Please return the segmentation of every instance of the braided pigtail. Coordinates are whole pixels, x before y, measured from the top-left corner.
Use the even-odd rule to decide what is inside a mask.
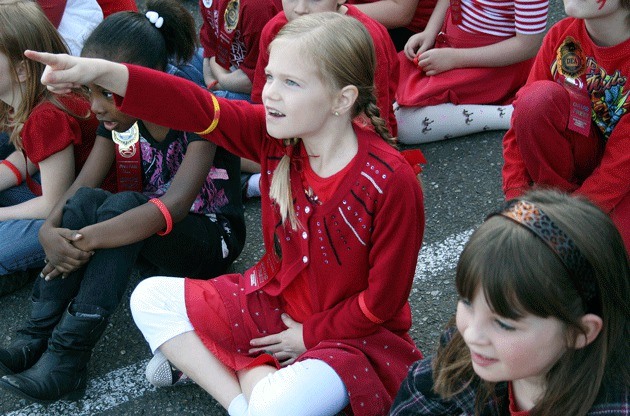
[[[397,139],[391,135],[391,134],[384,119],[380,117],[380,109],[376,104],[376,100],[372,94],[373,101],[368,102],[363,111],[370,120],[376,131],[385,141],[394,147],[396,147],[397,143]]]
[[[291,189],[290,176],[291,157],[286,153],[281,159],[273,174],[269,193],[270,197],[278,205],[283,224],[288,220],[291,227],[294,231],[301,227],[296,215],[293,203],[293,198]],[[288,139],[283,141],[286,147],[296,145],[299,139]]]

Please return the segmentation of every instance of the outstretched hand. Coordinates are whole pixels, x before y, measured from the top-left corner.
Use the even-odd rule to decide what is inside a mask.
[[[123,97],[126,90],[128,79],[127,69],[124,65],[100,59],[77,57],[65,54],[53,54],[28,50],[23,53],[27,58],[47,65],[40,80],[50,91],[61,94],[69,93],[72,89],[91,84],[96,84]]]
[[[46,85],[49,90],[56,93],[68,93],[71,89],[80,87],[90,82],[90,77],[85,76],[81,77],[81,58],[76,57],[65,54],[53,54],[28,50],[23,54],[28,58],[46,65],[41,80],[42,84]]]
[[[249,351],[250,354],[261,352],[265,352],[273,355],[280,363],[283,367],[293,363],[302,353],[306,352],[306,348],[304,344],[303,335],[303,325],[293,320],[288,314],[284,313],[281,317],[283,322],[288,329],[279,333],[251,340],[249,344],[253,347]]]

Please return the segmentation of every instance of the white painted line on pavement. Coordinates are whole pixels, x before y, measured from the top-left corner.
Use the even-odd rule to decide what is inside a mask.
[[[61,401],[45,406],[38,404],[32,404],[23,408],[7,414],[7,416],[20,416],[24,415],[35,416],[40,415],[53,416],[60,415],[86,416],[105,411],[123,404],[156,389],[145,380],[144,371],[148,360],[142,361],[113,371],[98,379],[88,381],[88,386],[84,399],[76,402]],[[419,256],[414,279],[418,281],[424,281],[431,277],[447,271],[454,268],[464,245],[474,230],[470,229],[456,234],[452,234],[442,241],[430,244],[422,248]]]
[[[455,267],[465,244],[474,230],[470,229],[459,233],[450,235],[444,240],[430,244],[421,248],[415,273],[414,281],[424,281],[431,277],[447,271]]]
[[[20,409],[6,414],[6,416],[17,416],[26,415],[33,416],[40,415],[53,416],[60,415],[87,416],[102,412],[120,405],[135,398],[139,397],[150,391],[156,391],[155,387],[149,384],[145,377],[144,372],[148,359],[110,372],[100,378],[89,380],[84,399],[75,402],[65,401],[59,401],[46,406],[39,404],[32,404]]]

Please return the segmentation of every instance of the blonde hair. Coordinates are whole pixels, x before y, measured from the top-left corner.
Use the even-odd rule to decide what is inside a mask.
[[[380,111],[376,103],[374,76],[376,62],[374,48],[370,34],[358,20],[333,12],[323,12],[300,17],[285,25],[269,46],[280,40],[287,39],[296,42],[320,73],[321,79],[327,83],[331,90],[340,90],[346,86],[351,85],[357,87],[358,95],[351,112],[352,119],[362,114],[369,118],[376,132],[390,144],[395,145],[395,141],[388,129],[386,123],[380,116]],[[294,210],[290,182],[290,171],[291,157],[285,154],[274,172],[270,189],[270,197],[278,205],[283,222],[288,221],[294,231],[300,226]],[[300,138],[284,140],[286,146],[296,145]]]
[[[56,53],[68,53],[68,49],[60,36],[36,2],[28,0],[0,0],[0,52],[7,57],[12,72],[7,75],[12,77],[13,83],[18,83],[18,67],[23,66],[22,70],[26,73],[26,80],[23,85],[19,83],[22,96],[20,104],[17,108],[12,108],[7,104],[0,101],[0,130],[11,130],[10,141],[16,148],[21,149],[20,131],[34,107],[44,100],[48,100],[58,107],[66,111],[65,107],[39,82],[45,67],[43,64],[25,58],[23,54],[26,49]]]
[[[630,337],[630,271],[627,254],[621,236],[608,216],[588,201],[550,190],[530,192],[521,198],[538,206],[570,237],[592,267],[592,274],[587,277],[595,281],[601,297],[602,330],[594,341],[580,349],[569,348],[546,375],[546,391],[529,413],[533,416],[575,415],[582,416],[587,414],[601,389],[614,385],[627,386],[630,382],[630,345],[627,341]],[[477,291],[482,291],[491,309],[500,316],[517,319],[529,313],[544,318],[553,317],[563,322],[567,329],[568,346],[583,330],[579,321],[586,312],[583,302],[571,279],[570,273],[557,256],[543,241],[526,228],[502,216],[492,216],[473,233],[461,255],[456,270],[456,289],[461,298],[472,299]],[[434,390],[444,398],[448,398],[460,392],[469,385],[477,385],[476,410],[477,415],[494,391],[494,384],[480,380],[473,370],[469,351],[460,333],[456,332],[450,342],[439,349],[434,364]]]

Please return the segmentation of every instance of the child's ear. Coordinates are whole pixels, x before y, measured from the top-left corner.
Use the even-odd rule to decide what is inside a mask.
[[[352,85],[349,85],[342,88],[338,93],[332,110],[334,114],[343,114],[349,111],[351,111],[357,99],[358,95],[358,90],[356,86]]]
[[[597,315],[589,313],[583,316],[580,321],[583,331],[578,332],[573,345],[575,349],[579,349],[585,347],[595,340],[601,331],[603,324],[602,318]]]
[[[28,77],[28,75],[25,61],[23,60],[16,65],[16,71],[18,79],[18,82],[22,83],[27,81]]]

